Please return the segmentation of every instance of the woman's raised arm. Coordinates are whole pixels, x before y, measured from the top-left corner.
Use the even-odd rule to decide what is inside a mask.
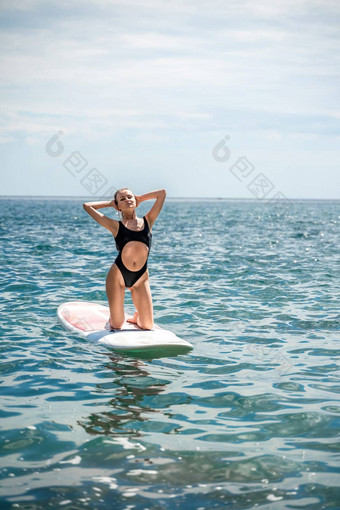
[[[139,196],[135,196],[137,207],[141,202],[152,199],[156,199],[155,203],[154,203],[149,212],[145,215],[147,219],[150,228],[152,227],[160,212],[163,206],[166,196],[166,192],[164,188],[159,190],[153,191]]]
[[[101,213],[96,209],[107,207],[112,207],[117,210],[116,206],[113,199],[112,201],[88,202],[84,203],[83,206],[84,210],[91,216],[101,225],[107,229],[116,237],[118,231],[119,225],[119,221],[112,219],[105,215]]]

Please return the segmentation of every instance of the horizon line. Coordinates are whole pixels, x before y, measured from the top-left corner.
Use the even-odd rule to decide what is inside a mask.
[[[7,199],[74,199],[78,199],[96,201],[96,200],[101,201],[111,197],[97,197],[82,195],[0,195],[0,200]],[[211,200],[234,201],[249,201],[266,203],[270,202],[274,202],[274,200],[270,198],[264,198],[260,199],[255,197],[230,197],[208,196],[200,197],[202,196],[167,196],[167,200]],[[339,201],[340,197],[338,198],[290,198],[286,197],[286,201]]]

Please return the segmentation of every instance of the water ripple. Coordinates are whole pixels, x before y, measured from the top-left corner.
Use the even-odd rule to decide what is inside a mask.
[[[339,509],[338,442],[340,408],[339,353],[340,285],[338,257],[340,213],[340,202],[295,203],[287,210],[254,202],[168,202],[154,228],[154,241],[149,260],[156,322],[193,343],[193,351],[173,357],[158,353],[121,355],[64,331],[56,318],[56,308],[64,301],[78,299],[106,303],[105,276],[116,255],[112,236],[85,215],[80,201],[26,200],[0,201],[2,250],[0,257],[2,360],[0,367],[2,383],[0,495],[3,509],[88,508],[127,508],[148,509],[275,508]],[[131,297],[127,295],[127,310],[132,310]]]

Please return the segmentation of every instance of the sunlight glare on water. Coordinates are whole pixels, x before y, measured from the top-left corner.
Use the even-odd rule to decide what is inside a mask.
[[[116,256],[113,236],[93,221],[82,209],[82,200],[2,199],[0,203],[1,267],[1,467],[0,509],[92,508],[137,509],[223,509],[280,508],[340,509],[338,450],[339,418],[339,285],[340,202],[294,202],[287,208],[251,201],[167,201],[154,227],[149,265],[156,323],[194,344],[191,352],[183,353],[122,354],[87,341],[63,329],[56,316],[57,307],[65,301],[82,300],[106,304],[105,277]],[[131,297],[126,293],[126,310],[133,312]],[[142,203],[140,217],[146,212],[148,204]]]

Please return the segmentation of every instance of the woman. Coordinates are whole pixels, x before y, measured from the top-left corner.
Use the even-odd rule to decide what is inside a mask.
[[[107,201],[84,203],[83,207],[98,223],[109,230],[114,236],[119,253],[115,261],[112,265],[106,277],[106,290],[110,311],[110,319],[109,324],[112,329],[120,329],[125,321],[124,302],[125,288],[130,289],[132,298],[136,311],[133,318],[128,321],[135,323],[142,329],[153,329],[153,310],[147,265],[147,261],[151,244],[151,229],[161,210],[166,196],[165,190],[154,191],[140,196],[134,195],[130,189],[122,188],[115,193],[113,200]],[[140,203],[150,199],[157,199],[148,213],[142,218],[137,218],[136,209]],[[122,222],[112,219],[97,211],[105,207],[113,207],[122,214]]]

